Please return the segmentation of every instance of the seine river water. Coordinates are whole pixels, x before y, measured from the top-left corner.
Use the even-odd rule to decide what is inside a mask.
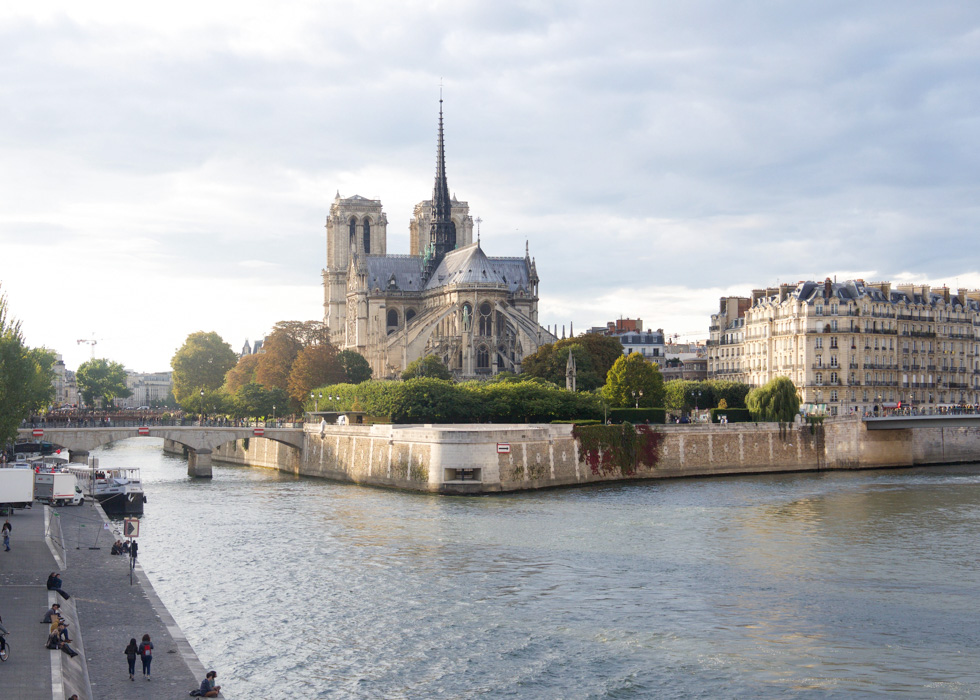
[[[189,480],[184,460],[163,455],[160,441],[142,437],[97,452],[103,464],[141,466],[148,500],[141,528],[140,561],[207,668],[216,668],[227,698],[625,698],[872,697],[891,692],[913,697],[980,697],[980,465],[922,469],[681,480],[479,498],[452,498],[407,494],[290,476],[267,469],[215,466],[213,480]]]

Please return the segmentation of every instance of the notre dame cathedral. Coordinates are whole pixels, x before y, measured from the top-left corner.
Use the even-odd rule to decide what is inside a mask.
[[[396,378],[411,361],[432,354],[438,355],[457,378],[471,379],[490,376],[502,371],[520,372],[522,358],[557,338],[538,324],[538,279],[536,267],[527,250],[524,257],[487,257],[479,239],[473,243],[473,222],[467,203],[450,198],[445,166],[442,103],[440,99],[436,170],[432,199],[417,204],[410,225],[410,254],[390,256],[387,252],[387,218],[380,201],[357,196],[342,198],[338,192],[327,217],[327,263],[323,273],[325,319],[335,347],[357,351],[371,363],[375,378]]]

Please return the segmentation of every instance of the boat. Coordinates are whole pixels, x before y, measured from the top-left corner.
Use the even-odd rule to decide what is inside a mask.
[[[142,486],[139,468],[129,467],[101,467],[96,464],[87,466],[68,466],[67,471],[75,475],[77,482],[84,496],[96,499],[100,504],[107,515],[141,515],[146,501]]]

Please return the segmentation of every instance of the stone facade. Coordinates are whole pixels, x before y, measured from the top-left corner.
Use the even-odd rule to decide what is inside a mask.
[[[227,444],[214,450],[214,460],[278,469],[295,474],[422,492],[475,494],[526,490],[616,481],[840,469],[894,467],[976,461],[980,447],[980,428],[924,425],[902,430],[870,430],[857,417],[843,417],[814,428],[805,425],[737,424],[703,426],[677,425],[638,428],[649,449],[639,451],[637,461],[628,465],[618,464],[610,449],[577,439],[570,425],[345,426],[306,427],[303,452],[259,437]]]
[[[757,387],[777,376],[788,376],[800,390],[801,402],[808,411],[833,415],[871,411],[876,404],[887,407],[910,406],[927,409],[953,405],[976,404],[980,401],[980,291],[936,289],[923,285],[897,285],[850,280],[838,284],[828,279],[822,283],[808,282],[753,291],[752,298],[731,297],[722,299],[720,311],[711,317],[708,372],[710,378],[738,380]]]
[[[473,244],[473,223],[468,204],[449,197],[442,134],[441,107],[436,179],[432,199],[417,204],[410,225],[410,255],[387,254],[387,218],[380,201],[357,196],[342,198],[338,192],[327,219],[327,264],[323,271],[324,315],[335,347],[358,351],[371,364],[375,378],[396,378],[412,361],[431,354],[437,355],[457,378],[486,377],[505,370],[520,373],[522,358],[557,338],[538,324],[538,278],[536,266],[526,246],[525,257],[487,257],[479,240]]]

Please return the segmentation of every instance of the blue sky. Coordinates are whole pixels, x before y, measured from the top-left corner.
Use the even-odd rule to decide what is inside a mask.
[[[541,275],[541,321],[583,329],[625,315],[677,333],[705,332],[718,297],[784,281],[833,276],[980,287],[980,251],[974,243],[980,190],[980,6],[958,2],[487,2],[172,2],[156,8],[118,2],[41,2],[0,7],[0,283],[31,344],[53,347],[73,369],[91,353],[78,339],[97,338],[96,352],[138,371],[161,371],[190,332],[214,329],[237,350],[279,321],[322,317],[321,269],[325,264],[324,218],[336,192],[382,199],[389,221],[388,252],[407,253],[411,207],[431,194],[440,81],[445,98],[449,188],[481,218],[484,247],[490,255],[521,255],[527,239]]]

